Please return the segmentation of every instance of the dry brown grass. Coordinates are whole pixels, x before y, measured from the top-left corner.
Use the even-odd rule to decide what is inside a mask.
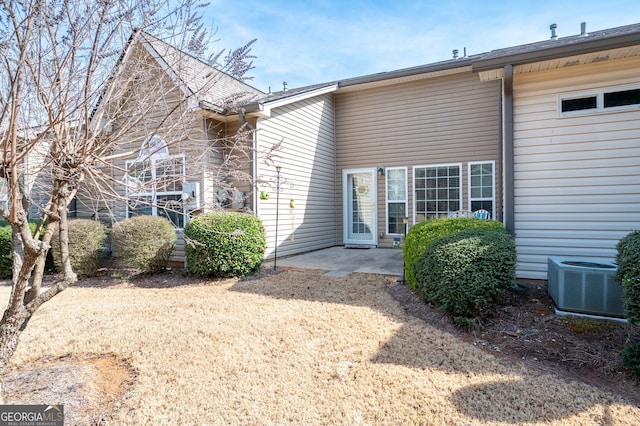
[[[347,277],[324,277],[319,272],[290,270],[258,279],[217,282],[169,288],[112,287],[108,288],[71,287],[48,304],[33,318],[12,361],[18,367],[47,358],[107,353],[129,361],[137,376],[121,408],[113,413],[113,424],[254,424],[262,425],[289,424],[402,425],[411,424],[554,424],[581,425],[590,424],[635,425],[640,423],[640,409],[612,394],[519,365],[508,364],[406,313],[385,289],[395,282],[382,276],[352,274]]]

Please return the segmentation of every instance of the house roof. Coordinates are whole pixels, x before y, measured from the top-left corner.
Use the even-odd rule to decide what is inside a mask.
[[[498,69],[508,65],[518,65],[633,46],[640,46],[640,23],[625,26],[499,49],[488,52],[407,68],[312,85],[266,94],[151,35],[146,33],[141,34],[143,42],[150,52],[164,66],[166,70],[189,95],[194,95],[199,102],[199,107],[222,115],[235,114],[226,107],[231,100],[241,100],[244,104],[245,112],[256,112],[267,115],[272,108],[331,91],[346,91],[378,86],[460,72],[479,72]]]
[[[256,99],[257,102],[263,103],[276,102],[286,98],[293,97],[308,93],[313,92],[318,89],[322,89],[330,86],[334,86],[339,82],[333,81],[335,82],[330,82],[317,84],[291,89],[275,92],[270,93],[262,96]]]
[[[461,71],[470,71],[479,72],[503,67],[508,64],[517,65],[608,50],[640,45],[640,23],[615,28],[590,32],[585,35],[575,35],[549,40],[494,50],[488,52],[397,70],[355,77],[323,84],[304,87],[276,93],[266,97],[257,99],[258,102],[277,100],[282,103],[289,99],[293,101],[300,92],[308,92],[327,85],[337,85],[338,90],[343,91],[360,89],[429,77],[449,74]]]
[[[561,38],[494,50],[479,56],[472,64],[473,70],[477,72],[493,69],[507,65],[517,65],[582,54],[631,46],[640,44],[640,23],[615,28],[588,32],[584,35],[574,35]]]
[[[189,96],[194,96],[201,107],[213,110],[217,112],[224,112],[231,101],[251,102],[254,98],[264,95],[261,91],[252,87],[245,83],[194,57],[143,31],[140,35],[140,41],[171,77]]]

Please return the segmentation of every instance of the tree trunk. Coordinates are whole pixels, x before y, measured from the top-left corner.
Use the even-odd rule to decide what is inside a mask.
[[[0,375],[4,375],[5,368],[17,347],[21,331],[25,326],[27,321],[24,315],[8,315],[8,310],[6,310],[2,320],[0,323]],[[0,404],[4,404],[4,394],[0,383]]]
[[[41,292],[42,281],[44,277],[44,271],[46,264],[47,253],[41,256],[37,260],[35,268],[31,278],[31,285],[25,297],[25,304],[26,304],[34,300]],[[53,221],[49,218],[45,231],[41,240],[45,244],[49,245],[53,235],[55,228]]]
[[[73,270],[71,265],[69,247],[68,222],[66,211],[67,202],[66,197],[67,189],[68,185],[63,182],[57,203],[59,212],[59,224],[58,228],[59,236],[61,259],[64,279],[70,281],[75,282],[77,279],[77,275]]]

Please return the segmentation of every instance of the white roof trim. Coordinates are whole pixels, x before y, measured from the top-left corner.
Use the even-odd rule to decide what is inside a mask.
[[[498,79],[502,79],[504,76],[504,70],[501,68],[497,69],[485,71],[482,71],[478,73],[481,82],[485,82]]]
[[[271,110],[280,107],[303,100],[328,93],[335,92],[338,88],[338,84],[331,85],[312,90],[287,97],[271,101],[260,102],[260,104],[262,111],[256,114],[261,117],[271,117]]]
[[[518,65],[514,67],[514,74],[522,74],[549,70],[563,68],[568,66],[581,65],[631,57],[640,56],[640,46],[631,46],[621,48],[570,56],[542,61]],[[480,80],[484,82],[497,79],[502,79],[504,74],[502,68],[479,72]]]

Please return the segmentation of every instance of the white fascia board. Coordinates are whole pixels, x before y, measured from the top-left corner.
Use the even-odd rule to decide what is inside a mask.
[[[504,78],[504,72],[503,68],[498,68],[500,69],[495,69],[486,71],[482,71],[478,73],[481,82],[485,82]]]
[[[262,110],[259,116],[262,117],[270,117],[272,109],[280,107],[303,100],[328,93],[335,92],[338,88],[338,83],[333,85],[327,86],[298,94],[288,97],[272,101],[261,102]]]

